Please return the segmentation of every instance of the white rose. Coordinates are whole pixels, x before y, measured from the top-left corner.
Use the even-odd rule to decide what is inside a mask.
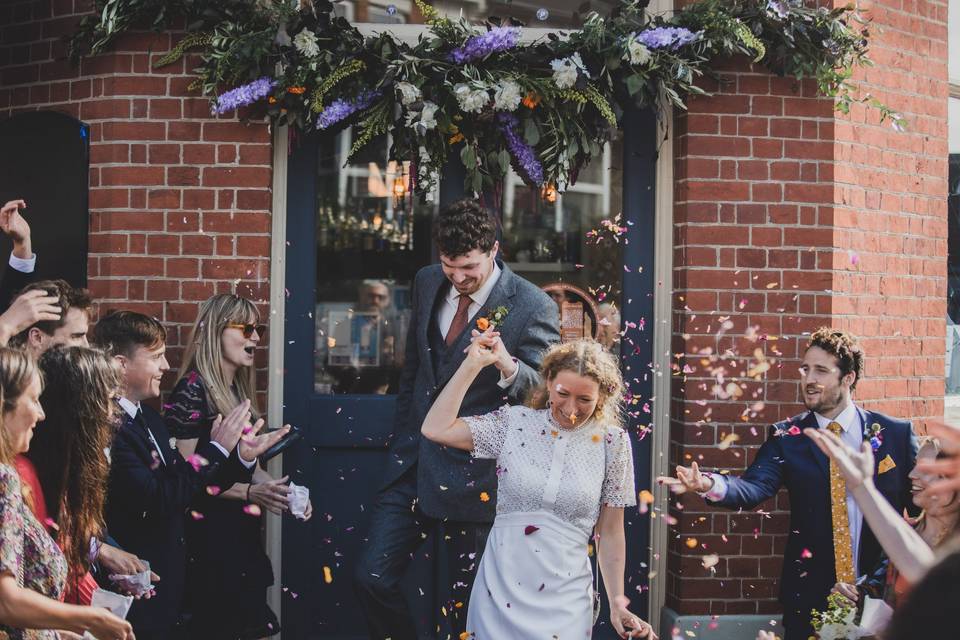
[[[462,111],[469,113],[480,113],[489,101],[489,97],[486,91],[482,89],[473,89],[467,84],[461,83],[454,86],[454,93],[457,100]]]
[[[437,126],[437,121],[435,115],[439,108],[438,105],[430,101],[425,101],[421,112],[420,123],[426,131],[433,129]]]
[[[558,88],[562,89],[566,89],[574,86],[576,82],[578,74],[577,69],[568,59],[556,59],[551,62],[551,66],[553,70],[553,79]]]
[[[648,48],[642,43],[631,37],[627,46],[627,50],[622,59],[629,61],[631,65],[640,66],[647,64],[650,60],[652,56]]]
[[[512,80],[506,79],[499,82],[496,88],[494,99],[494,109],[504,111],[514,111],[519,105],[522,99],[521,88],[519,84]]]
[[[420,99],[421,93],[418,87],[410,83],[404,82],[400,82],[396,84],[396,88],[400,93],[401,103],[405,106],[409,105]]]
[[[316,35],[308,29],[304,29],[297,34],[293,41],[295,48],[303,55],[308,58],[316,57],[320,51]]]

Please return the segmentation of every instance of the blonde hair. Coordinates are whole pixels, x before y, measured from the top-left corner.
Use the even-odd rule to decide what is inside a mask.
[[[19,350],[0,346],[0,409],[0,463],[12,465],[18,452],[13,451],[12,444],[4,422],[3,414],[14,411],[20,397],[31,383],[34,376],[39,374],[35,361],[24,352]]]
[[[239,367],[233,382],[240,398],[235,395],[225,379],[221,364],[223,359],[221,337],[223,331],[228,323],[258,322],[260,317],[257,308],[251,301],[233,294],[218,294],[201,303],[198,317],[191,331],[177,378],[182,378],[191,370],[196,369],[203,381],[208,399],[216,412],[225,415],[239,404],[242,400],[249,399],[251,403],[251,412],[256,418],[260,414],[256,399],[255,367]]]
[[[536,409],[546,409],[549,396],[548,386],[561,371],[568,371],[594,380],[599,385],[599,399],[592,418],[601,423],[623,427],[622,402],[625,386],[617,359],[599,343],[592,339],[581,339],[554,345],[545,352],[540,369],[541,383],[533,389],[526,405]]]

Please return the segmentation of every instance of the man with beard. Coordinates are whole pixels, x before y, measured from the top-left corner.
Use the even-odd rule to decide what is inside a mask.
[[[772,426],[754,461],[740,477],[700,472],[696,461],[689,467],[677,466],[676,477],[661,477],[659,481],[680,490],[696,491],[709,503],[732,509],[751,509],[776,495],[782,486],[787,488],[791,507],[790,531],[784,555],[780,591],[786,640],[805,640],[812,635],[811,610],[826,610],[826,597],[837,582],[855,582],[874,568],[882,550],[838,471],[812,440],[803,435],[803,429],[830,429],[852,448],[859,451],[864,441],[869,441],[878,462],[874,478],[875,486],[898,512],[911,506],[909,474],[914,465],[918,444],[909,422],[862,409],[852,402],[852,392],[863,374],[864,353],[853,337],[842,331],[824,327],[811,336],[800,367],[802,398],[808,411]]]

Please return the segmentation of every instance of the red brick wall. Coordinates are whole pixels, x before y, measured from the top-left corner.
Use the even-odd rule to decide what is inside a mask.
[[[193,78],[184,71],[195,66],[189,58],[157,70],[151,64],[177,42],[179,34],[139,35],[122,38],[109,54],[87,59],[75,67],[66,60],[62,36],[71,32],[87,4],[81,0],[8,1],[0,3],[0,119],[24,110],[44,109],[65,112],[89,124],[91,145],[90,192],[89,285],[102,310],[121,307],[143,311],[160,319],[170,331],[171,360],[174,368],[200,301],[215,293],[233,291],[261,302],[269,299],[269,275],[272,156],[270,129],[264,121],[243,124],[234,117],[211,118],[208,101],[187,89]],[[172,372],[165,385],[174,382]],[[266,363],[264,348],[259,358]]]
[[[670,463],[742,471],[752,459],[769,423],[799,413],[798,358],[810,330],[828,323],[861,335],[867,354],[866,377],[854,397],[865,406],[922,423],[924,418],[943,415],[944,325],[946,253],[946,2],[893,3],[875,2],[872,52],[878,66],[858,75],[866,88],[909,119],[910,132],[898,133],[887,124],[879,125],[877,111],[856,107],[848,117],[833,113],[831,101],[815,97],[814,85],[775,77],[743,60],[732,61],[724,71],[719,97],[691,100],[689,114],[677,114],[675,139],[674,369]],[[667,577],[667,606],[685,614],[768,613],[780,611],[776,602],[782,553],[788,529],[786,494],[782,493],[752,512],[738,513],[709,508],[696,495],[672,499],[670,513],[678,522],[671,530]],[[752,377],[756,350],[776,361],[767,373]],[[733,382],[742,394],[734,399],[719,399],[713,389],[721,378],[724,386]],[[712,552],[721,556],[714,575],[701,565],[701,556]],[[730,432],[740,439],[726,450],[717,447]]]

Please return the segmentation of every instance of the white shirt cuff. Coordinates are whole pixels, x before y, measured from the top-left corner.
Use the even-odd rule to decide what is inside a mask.
[[[211,440],[210,444],[212,444],[216,448],[223,454],[225,458],[229,458],[230,454],[221,444],[215,441]]]
[[[724,476],[719,474],[710,473],[704,475],[709,475],[713,481],[713,486],[708,492],[698,494],[712,501],[719,501],[724,499],[728,490],[728,484]]]
[[[257,458],[252,461],[248,461],[244,459],[240,456],[238,450],[238,458],[245,468],[251,469],[257,465]]]
[[[517,378],[519,372],[520,366],[519,361],[515,358],[513,359],[515,366],[514,372],[506,378],[501,370],[500,379],[498,383],[498,387],[505,389],[509,387],[514,383]]]
[[[36,254],[33,254],[31,258],[27,259],[19,258],[11,253],[9,261],[9,265],[14,269],[23,273],[31,273],[35,270]]]

